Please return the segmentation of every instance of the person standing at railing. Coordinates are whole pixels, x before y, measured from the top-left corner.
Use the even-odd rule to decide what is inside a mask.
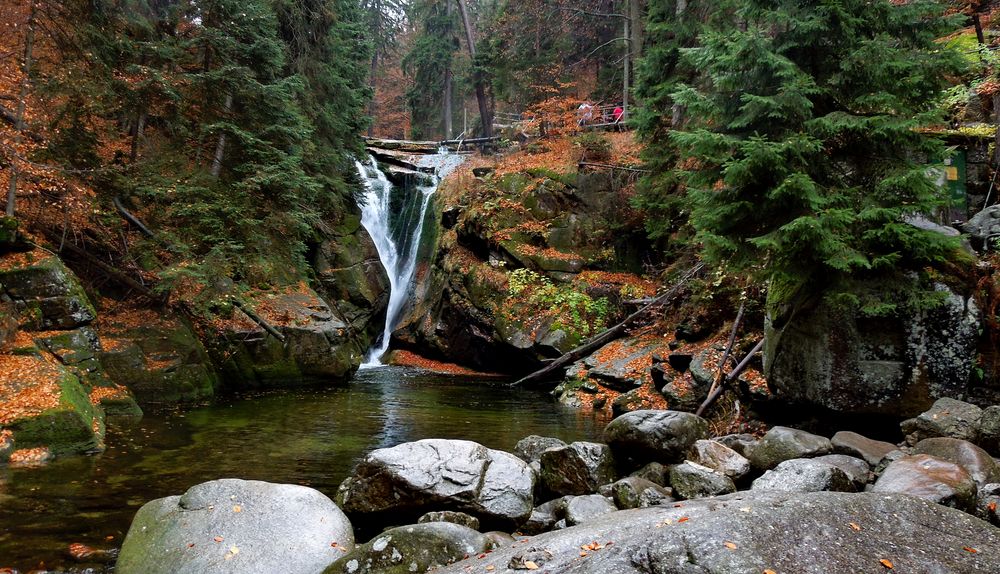
[[[578,125],[583,126],[589,123],[593,118],[593,114],[594,110],[593,105],[587,102],[583,102],[579,107],[577,112],[579,118]]]

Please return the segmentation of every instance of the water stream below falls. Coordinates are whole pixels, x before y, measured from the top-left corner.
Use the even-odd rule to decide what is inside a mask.
[[[357,160],[356,165],[365,187],[361,203],[362,216],[361,223],[373,240],[390,282],[390,292],[383,333],[369,352],[360,368],[369,368],[382,365],[380,358],[388,349],[392,333],[398,323],[403,309],[411,294],[421,238],[431,198],[442,179],[463,161],[463,157],[442,149],[440,153],[420,156],[416,164],[418,167],[435,169],[429,181],[402,187],[394,186],[372,156],[366,163]]]

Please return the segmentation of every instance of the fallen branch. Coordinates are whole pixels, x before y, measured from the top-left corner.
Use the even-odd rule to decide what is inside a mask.
[[[137,228],[141,233],[147,237],[152,238],[156,235],[153,232],[124,207],[119,197],[115,196],[113,199],[113,204],[125,220]]]
[[[651,170],[642,169],[626,166],[589,162],[582,162],[578,162],[578,168],[587,167],[591,167],[616,170],[627,171],[637,173],[652,173]]]
[[[162,299],[154,293],[149,287],[140,283],[122,271],[106,263],[77,245],[71,242],[63,242],[61,248],[53,253],[57,253],[63,250],[67,250],[80,257],[101,270],[104,274],[121,285],[138,292],[142,295],[155,300]],[[41,247],[36,244],[32,244],[37,247]]]
[[[654,307],[664,304],[678,293],[683,285],[704,268],[704,263],[699,263],[691,269],[668,291],[650,303],[633,313],[617,324],[592,338],[585,343],[575,348],[556,359],[541,369],[514,382],[512,386],[525,385],[531,383],[548,381],[551,374],[568,364],[590,353],[617,338],[634,322]]]
[[[720,385],[709,395],[695,413],[700,416],[722,393],[728,384],[735,380],[747,367],[752,359],[763,347],[765,340],[761,339],[755,346],[733,370],[728,374]]]
[[[722,382],[725,375],[724,368],[728,360],[732,350],[740,324],[741,324],[745,309],[745,299],[741,304],[737,316],[735,320],[724,352],[718,366],[718,373],[710,388],[708,395],[712,395]],[[701,415],[701,410],[700,408],[696,415]]]
[[[268,322],[238,300],[234,299],[232,301],[235,307],[239,309],[248,317],[270,334],[283,343],[286,341],[285,336]]]

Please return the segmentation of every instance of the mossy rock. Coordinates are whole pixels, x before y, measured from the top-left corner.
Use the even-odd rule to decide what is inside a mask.
[[[0,280],[5,292],[15,303],[16,309],[23,317],[22,326],[37,329],[68,329],[87,324],[94,320],[96,312],[78,279],[57,257],[38,250],[23,255],[25,261],[12,265],[0,265]]]
[[[0,253],[8,251],[12,249],[16,246],[18,237],[18,222],[16,218],[8,216],[0,216]]]
[[[18,449],[46,447],[55,455],[100,451],[104,449],[104,414],[101,408],[92,404],[88,395],[77,377],[65,369],[60,369],[57,378],[53,381],[59,392],[58,405],[33,416],[26,416],[12,421],[5,427],[12,431]]]

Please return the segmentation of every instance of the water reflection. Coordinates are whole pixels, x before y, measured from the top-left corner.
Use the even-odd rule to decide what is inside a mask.
[[[119,544],[137,507],[151,499],[179,493],[200,482],[225,476],[309,485],[331,495],[360,456],[370,450],[428,437],[470,439],[494,448],[510,450],[523,435],[538,434],[574,440],[596,437],[604,422],[555,404],[544,394],[501,386],[466,377],[441,377],[399,368],[387,367],[362,371],[348,388],[270,392],[222,399],[211,405],[191,409],[148,413],[138,424],[109,432],[107,451],[99,456],[60,459],[41,469],[0,469],[0,566],[28,569],[43,562],[50,568],[66,563],[65,550],[70,541],[105,547]]]

